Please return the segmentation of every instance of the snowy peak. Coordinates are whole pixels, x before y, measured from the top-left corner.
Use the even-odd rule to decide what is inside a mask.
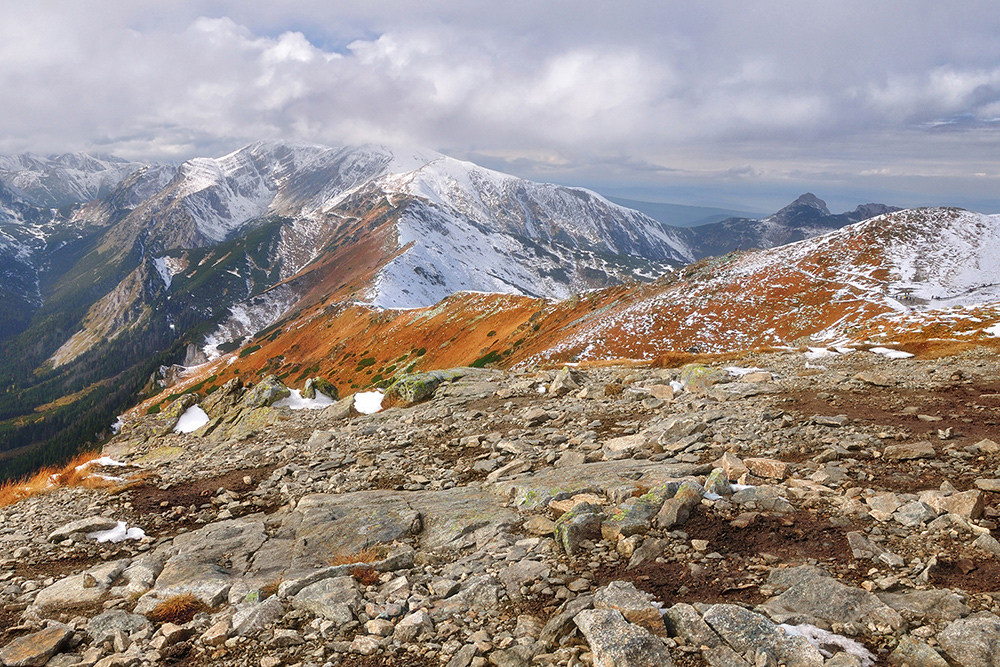
[[[56,156],[44,157],[28,153],[12,156],[0,156],[0,178],[19,189],[31,203],[39,206],[55,208],[67,205],[87,202],[107,194],[130,174],[144,166],[140,163],[130,162],[114,156],[95,156],[79,153],[69,153]]]
[[[818,219],[832,215],[825,202],[811,193],[805,193],[770,217],[769,220],[788,226],[801,226],[807,223],[811,223]]]

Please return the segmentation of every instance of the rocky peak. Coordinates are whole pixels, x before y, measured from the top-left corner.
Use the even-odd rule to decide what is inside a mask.
[[[789,226],[798,226],[814,222],[820,218],[830,216],[831,214],[825,202],[811,193],[805,193],[769,218],[773,220]]]

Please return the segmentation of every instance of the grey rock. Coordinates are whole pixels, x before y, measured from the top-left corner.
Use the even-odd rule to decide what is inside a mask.
[[[903,625],[903,620],[897,612],[868,591],[848,586],[835,579],[827,577],[818,577],[796,583],[783,593],[759,606],[758,609],[778,623],[807,623],[828,628],[830,623],[873,623],[877,626],[887,626],[896,631]]]
[[[723,646],[722,640],[703,619],[701,615],[692,605],[685,603],[678,603],[668,608],[664,617],[669,634],[683,639],[686,644],[696,646],[706,646],[712,648]]]
[[[636,588],[632,583],[623,581],[614,581],[597,590],[594,595],[594,609],[618,610],[629,622],[642,627],[656,635],[666,636],[667,632],[659,608],[653,605],[647,596]]]
[[[47,539],[50,542],[60,542],[75,535],[80,536],[95,532],[110,530],[117,526],[117,520],[112,518],[97,516],[91,516],[68,523],[63,525],[51,533]]]
[[[565,367],[556,374],[556,376],[548,388],[548,394],[552,396],[561,397],[580,389],[580,385],[578,379],[574,375],[569,368]]]
[[[468,667],[471,663],[478,653],[478,649],[475,644],[465,644],[451,657],[445,667]]]
[[[290,390],[274,376],[267,376],[245,394],[240,404],[243,409],[250,410],[271,406],[276,402],[290,395]]]
[[[920,442],[900,444],[896,445],[887,445],[883,453],[883,457],[888,460],[898,460],[929,459],[936,458],[937,455],[931,442],[927,441],[920,441]]]
[[[587,539],[599,539],[601,535],[601,524],[604,518],[601,507],[590,503],[580,503],[570,510],[566,512],[557,520],[554,534],[557,544],[569,555],[574,555],[578,552],[580,543]]]
[[[468,369],[457,368],[448,370],[437,370],[428,372],[405,375],[398,380],[386,390],[386,399],[400,405],[411,405],[430,398],[441,384],[459,379],[469,373]]]
[[[551,646],[557,645],[561,639],[568,635],[574,628],[573,620],[579,612],[593,608],[593,595],[581,595],[565,603],[546,623],[539,634],[539,642],[544,645]]]
[[[885,592],[877,594],[878,598],[898,612],[906,612],[918,618],[933,621],[951,621],[968,615],[972,612],[963,602],[961,597],[950,590],[938,589],[929,590],[911,590],[899,593],[891,593]]]
[[[403,643],[412,641],[423,635],[430,635],[434,630],[434,624],[432,619],[426,610],[421,609],[406,616],[397,623],[393,635],[395,640]]]
[[[346,624],[352,620],[362,600],[361,595],[353,577],[345,576],[321,581],[304,588],[292,599],[292,606],[296,609],[302,609],[323,617],[339,625]]]
[[[126,612],[118,609],[113,609],[98,615],[89,621],[85,631],[95,645],[113,639],[116,632],[121,632],[126,636],[144,627],[150,626],[149,620],[143,616]]]
[[[903,505],[892,515],[894,520],[904,526],[912,527],[921,525],[936,518],[937,514],[934,509],[925,503],[918,500],[914,500]]]
[[[539,561],[525,559],[508,565],[499,575],[499,579],[504,585],[511,600],[519,600],[523,597],[520,590],[523,585],[548,575],[549,565]]]
[[[776,592],[783,592],[796,585],[814,580],[818,578],[827,578],[831,576],[830,574],[821,568],[810,565],[802,565],[800,566],[785,568],[776,568],[771,570],[768,576],[767,582],[768,588]]]
[[[259,603],[252,603],[238,607],[233,615],[232,622],[233,633],[238,636],[245,636],[254,634],[283,617],[285,613],[285,608],[276,596],[272,596]]]
[[[742,489],[733,494],[731,499],[733,503],[753,509],[778,512],[790,512],[794,509],[788,501],[782,497],[781,492],[778,488],[765,485]]]
[[[889,664],[895,667],[949,667],[946,660],[927,644],[909,636],[903,636],[895,649],[889,656]]]
[[[463,615],[471,609],[491,609],[497,605],[501,588],[496,579],[488,575],[477,575],[464,582],[462,590],[458,593],[444,600],[439,601],[430,612],[432,618],[436,621],[441,621],[456,615]]]
[[[601,532],[603,539],[614,542],[620,537],[625,538],[637,534],[644,534],[648,532],[654,519],[662,506],[662,501],[659,503],[641,498],[631,498],[611,511],[603,521],[601,525]]]
[[[702,651],[702,656],[706,663],[711,667],[754,667],[728,646],[723,645],[709,648]],[[825,665],[829,667],[829,661]]]
[[[822,667],[824,663],[823,655],[802,637],[787,635],[772,622],[765,617],[735,605],[717,604],[707,609],[703,616],[707,624],[725,640],[736,652],[743,654],[750,650],[765,651],[787,667]]]
[[[705,490],[696,482],[687,481],[683,483],[672,497],[665,500],[656,516],[656,523],[658,527],[668,529],[686,523],[692,511],[700,502]]]
[[[541,647],[536,643],[515,646],[508,649],[495,650],[490,655],[490,663],[496,667],[532,667],[534,656],[541,652]]]
[[[46,614],[62,609],[95,604],[107,595],[109,589],[129,564],[128,559],[98,564],[83,573],[63,578],[37,593],[32,606],[41,613]]]
[[[882,562],[891,566],[896,567],[902,566],[904,562],[903,558],[868,540],[862,533],[855,531],[847,532],[848,543],[851,548],[853,557],[858,560],[870,560]]]
[[[983,611],[955,621],[938,634],[939,643],[947,655],[954,663],[963,667],[1000,667],[1000,618],[989,612]]]
[[[593,663],[595,667],[648,667],[653,664],[662,667],[672,667],[673,663],[668,651],[660,639],[643,628],[629,623],[620,612],[613,610],[602,610],[594,609],[580,612],[574,620],[586,639],[594,657]]]

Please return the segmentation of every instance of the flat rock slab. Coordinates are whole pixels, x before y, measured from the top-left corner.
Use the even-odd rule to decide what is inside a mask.
[[[757,607],[777,622],[797,624],[804,622],[816,625],[835,623],[873,623],[877,626],[888,626],[895,630],[902,626],[903,620],[897,612],[868,591],[848,586],[830,577],[820,577],[803,579],[789,588],[782,594]]]
[[[115,528],[119,522],[115,519],[98,516],[93,516],[77,520],[66,524],[57,529],[47,537],[48,542],[59,542],[75,535],[85,535],[90,533],[109,530]]]
[[[39,667],[44,664],[63,647],[72,636],[74,631],[69,627],[59,624],[54,624],[43,630],[16,639],[0,650],[0,662],[7,667]]]
[[[423,531],[420,535],[421,549],[428,550],[453,549],[475,544],[478,531],[494,534],[499,527],[513,524],[520,519],[517,511],[503,506],[501,498],[491,492],[480,489],[467,487],[456,487],[440,491],[411,492],[402,494],[412,508],[420,512],[423,522]]]
[[[324,494],[307,495],[300,500],[295,509],[286,516],[276,534],[257,552],[250,569],[255,578],[268,580],[280,578],[291,579],[299,578],[317,569],[328,567],[333,558],[352,555],[369,547],[391,542],[421,532],[421,514],[406,501],[405,494],[389,491],[375,490],[336,495]]]
[[[737,652],[741,655],[752,649],[762,649],[769,653],[781,664],[791,667],[821,667],[825,664],[822,654],[802,637],[787,635],[766,617],[735,605],[717,604],[705,611],[704,621]]]
[[[931,590],[912,590],[899,593],[881,593],[877,595],[883,602],[899,612],[908,612],[921,619],[940,621],[951,621],[968,615],[972,612],[964,603],[959,595],[949,590],[935,589]]]
[[[83,573],[64,578],[39,592],[33,603],[34,608],[44,614],[59,610],[92,605],[101,600],[107,593],[110,587],[128,566],[128,559],[99,564]]]
[[[667,481],[681,479],[711,472],[711,465],[664,462],[653,462],[646,460],[624,460],[620,461],[604,461],[573,466],[562,466],[558,468],[548,468],[494,484],[491,489],[496,495],[513,500],[515,506],[522,510],[529,510],[544,506],[553,499],[567,498],[582,492],[604,493],[608,489],[643,486],[650,488]]]

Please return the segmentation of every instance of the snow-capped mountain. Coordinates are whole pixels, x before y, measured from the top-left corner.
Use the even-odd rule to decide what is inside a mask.
[[[70,204],[86,202],[106,195],[127,176],[144,165],[113,156],[94,156],[81,153],[71,153],[46,157],[25,153],[12,156],[0,156],[0,178],[21,191],[31,203],[41,207],[56,208]]]

